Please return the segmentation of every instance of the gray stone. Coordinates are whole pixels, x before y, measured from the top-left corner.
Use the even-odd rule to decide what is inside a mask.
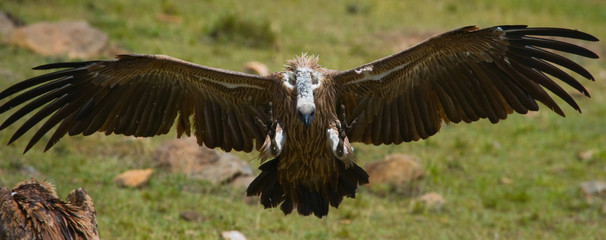
[[[591,181],[587,181],[580,184],[581,191],[585,194],[586,197],[606,197],[606,182],[601,181],[597,180],[593,180]]]
[[[13,20],[7,13],[0,11],[0,37],[3,37],[9,35],[17,26],[17,24]]]
[[[167,169],[172,172],[178,172],[186,174],[191,177],[206,180],[217,184],[224,183],[229,183],[239,178],[252,175],[252,170],[248,163],[238,158],[233,155],[222,151],[209,149],[203,146],[198,145],[195,138],[169,140],[156,149],[155,156],[155,161],[158,166]]]
[[[11,43],[27,48],[37,53],[48,56],[66,56],[70,58],[90,58],[102,55],[109,51],[109,45],[108,36],[100,30],[92,27],[85,21],[75,21],[71,22],[41,22],[14,29],[9,39]]]

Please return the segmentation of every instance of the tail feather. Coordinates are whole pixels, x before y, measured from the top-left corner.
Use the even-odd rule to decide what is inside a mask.
[[[262,171],[250,184],[247,190],[247,196],[257,195],[261,195],[261,201],[262,205],[266,208],[270,208],[278,206],[280,202],[284,201],[284,192],[282,187],[278,181],[277,168],[277,164],[279,160],[279,157],[267,162],[258,168]]]
[[[280,159],[278,157],[261,165],[259,168],[262,171],[248,187],[247,192],[247,196],[261,195],[260,203],[266,208],[273,208],[279,205],[284,214],[290,214],[295,207],[299,214],[307,216],[313,214],[319,218],[327,215],[329,210],[329,205],[337,208],[345,197],[349,197],[354,198],[358,185],[362,185],[368,183],[368,175],[362,168],[355,164],[346,167],[342,162],[335,158],[337,167],[336,178],[336,182],[328,182],[327,185],[313,188],[305,185],[305,183],[297,183],[295,191],[286,191],[279,181],[277,167]],[[290,195],[289,192],[295,192],[297,195]]]
[[[286,197],[280,208],[283,212],[286,215],[291,213],[293,209],[293,204],[291,199]]]

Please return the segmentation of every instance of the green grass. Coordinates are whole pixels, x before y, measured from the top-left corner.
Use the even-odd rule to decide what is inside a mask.
[[[544,108],[534,117],[515,115],[497,125],[484,121],[471,124],[450,125],[426,141],[398,145],[378,146],[355,145],[358,158],[364,163],[380,160],[385,154],[396,153],[414,154],[419,157],[428,174],[419,184],[420,192],[439,192],[448,202],[440,211],[418,211],[409,197],[393,193],[376,193],[363,187],[356,199],[346,199],[339,209],[331,208],[328,218],[285,216],[277,209],[266,210],[258,203],[246,198],[243,189],[212,185],[183,176],[156,171],[147,187],[139,189],[122,189],[112,183],[113,176],[132,168],[152,167],[152,150],[164,140],[174,138],[174,133],[147,141],[134,141],[129,137],[96,135],[85,137],[66,137],[47,153],[42,152],[43,146],[37,146],[23,156],[26,138],[0,148],[0,186],[11,186],[30,177],[31,173],[22,169],[30,165],[40,173],[36,177],[54,182],[62,199],[74,188],[83,187],[94,198],[100,234],[103,239],[217,239],[221,231],[238,230],[251,239],[586,239],[603,239],[606,234],[606,214],[602,209],[606,201],[588,203],[579,191],[579,184],[590,179],[606,180],[606,82],[606,62],[575,58],[595,75],[597,82],[582,81],[592,94],[592,99],[576,98],[584,113],[580,114],[563,105],[567,118],[562,118]],[[144,1],[9,0],[0,2],[0,8],[28,22],[85,19],[110,35],[112,43],[135,53],[165,54],[209,66],[238,70],[249,60],[266,62],[272,71],[279,71],[287,60],[303,52],[320,55],[320,65],[334,69],[348,69],[401,50],[397,36],[437,33],[468,25],[522,24],[576,28],[606,39],[606,5],[602,0],[502,1],[479,0],[403,1],[357,1],[353,0],[321,1],[159,1],[154,4]],[[39,56],[28,51],[4,44],[0,46],[0,89],[40,73],[29,70],[32,66],[65,59]],[[242,26],[270,34],[261,44],[252,46],[241,39],[257,36],[255,31],[243,31]],[[196,211],[207,217],[204,222],[187,222],[179,218],[179,212]],[[158,21],[158,14],[180,15],[180,24]],[[0,133],[0,143],[6,143],[18,126],[12,126]],[[592,149],[597,151],[592,159],[580,161],[576,153]],[[601,43],[585,45],[605,57],[606,47]],[[237,29],[219,40],[212,37],[212,31]],[[237,153],[243,159],[252,159],[255,155]],[[510,184],[503,184],[501,178],[512,179]],[[9,114],[0,115],[1,122]]]

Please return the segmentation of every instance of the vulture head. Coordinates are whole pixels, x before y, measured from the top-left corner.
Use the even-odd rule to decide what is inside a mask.
[[[296,57],[294,60],[290,60],[286,66],[286,71],[284,75],[284,80],[289,88],[294,89],[296,88],[297,97],[296,106],[297,116],[307,129],[312,122],[315,116],[315,112],[316,108],[314,100],[313,90],[321,85],[323,79],[322,68],[317,64],[318,58],[314,56],[308,56],[304,53],[300,57]]]

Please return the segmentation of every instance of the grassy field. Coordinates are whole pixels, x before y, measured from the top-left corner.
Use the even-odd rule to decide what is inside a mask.
[[[378,193],[362,187],[357,198],[345,200],[339,209],[332,208],[327,219],[286,215],[276,209],[266,210],[259,204],[246,199],[244,189],[216,186],[180,175],[156,172],[147,187],[139,189],[123,189],[112,183],[113,176],[132,168],[153,167],[152,152],[161,142],[174,137],[173,133],[146,141],[134,141],[128,137],[97,134],[87,137],[66,137],[51,150],[43,154],[43,146],[36,146],[26,155],[21,154],[28,141],[22,139],[11,145],[0,147],[0,186],[10,187],[32,175],[55,183],[62,199],[74,188],[83,187],[94,199],[101,239],[218,239],[221,231],[238,230],[251,239],[606,239],[606,200],[587,201],[579,189],[579,183],[589,180],[606,180],[606,61],[588,60],[574,57],[594,74],[596,82],[580,79],[592,94],[592,98],[576,97],[584,113],[580,114],[563,105],[567,118],[562,118],[544,108],[533,116],[513,115],[497,125],[482,121],[472,124],[449,125],[429,140],[399,145],[375,146],[355,145],[358,158],[364,163],[380,160],[385,154],[398,153],[413,154],[420,158],[428,174],[418,185],[420,193],[439,192],[448,201],[440,211],[417,211],[409,197],[396,193]],[[351,68],[400,50],[407,36],[423,36],[473,24],[485,27],[502,24],[526,24],[534,26],[554,26],[579,29],[606,40],[606,3],[602,0],[515,0],[509,1],[475,0],[401,1],[397,0],[373,1],[338,0],[288,1],[167,1],[118,0],[96,1],[64,0],[9,0],[0,2],[0,9],[28,22],[84,19],[108,34],[113,44],[134,53],[165,54],[213,67],[240,70],[245,62],[254,60],[266,63],[272,71],[279,71],[286,60],[304,52],[319,55],[321,65],[334,69]],[[23,49],[3,44],[0,48],[0,89],[40,73],[29,70],[33,66],[66,59],[40,56]],[[180,219],[179,212],[196,211],[207,217],[204,222],[188,222]],[[606,46],[601,42],[583,45],[606,57]],[[12,126],[0,133],[0,143],[5,144],[18,126]],[[178,23],[159,21],[161,15],[178,16]],[[593,150],[593,157],[579,160],[577,153]],[[242,159],[253,159],[255,154],[238,154]],[[5,114],[0,116],[0,122],[9,116]]]

